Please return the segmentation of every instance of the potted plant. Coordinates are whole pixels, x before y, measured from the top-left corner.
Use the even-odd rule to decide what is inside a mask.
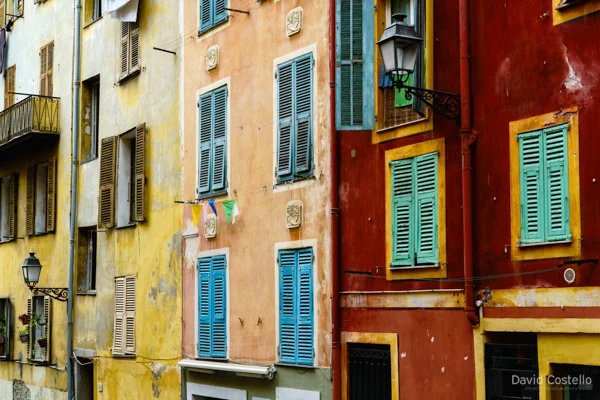
[[[30,321],[32,326],[37,327],[41,326],[46,325],[46,321],[44,321],[42,315],[37,313],[33,312],[31,317],[31,321]]]
[[[29,325],[29,315],[27,314],[23,314],[18,317],[18,318],[23,325]]]
[[[25,325],[23,329],[19,331],[19,333],[20,341],[23,343],[27,343],[29,340],[29,329],[30,331],[29,325]]]
[[[37,340],[37,341],[39,345],[41,348],[45,348],[47,345],[47,337],[45,336],[41,337]]]

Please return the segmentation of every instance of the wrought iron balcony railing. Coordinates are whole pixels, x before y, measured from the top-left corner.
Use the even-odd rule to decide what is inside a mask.
[[[17,141],[24,138],[29,135],[60,135],[60,130],[59,121],[60,99],[53,97],[31,95],[0,112],[0,150]]]

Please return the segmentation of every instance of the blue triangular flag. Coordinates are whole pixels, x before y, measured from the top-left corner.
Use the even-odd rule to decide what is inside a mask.
[[[215,215],[218,215],[217,212],[215,205],[215,201],[213,199],[209,199],[211,200],[208,200],[208,202]]]

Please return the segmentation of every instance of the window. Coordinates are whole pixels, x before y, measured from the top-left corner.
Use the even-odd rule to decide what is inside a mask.
[[[279,273],[279,347],[278,351],[281,363],[304,365],[313,365],[314,352],[313,345],[314,338],[313,317],[313,248],[291,250],[280,250],[278,255]]]
[[[52,42],[41,48],[40,53],[41,60],[40,85],[40,96],[53,96],[53,65],[54,43]]]
[[[220,255],[208,258],[199,258],[198,263],[198,337],[197,349],[199,357],[212,358],[226,358],[227,354],[227,312],[226,255]]]
[[[312,141],[313,107],[312,99],[313,93],[313,59],[311,53],[277,66],[277,112],[278,126],[277,149],[277,167],[276,176],[279,183],[301,179],[313,176],[313,145]]]
[[[600,386],[600,367],[596,366],[565,364],[551,364],[552,374],[553,378],[551,383],[552,385],[550,389],[553,395],[552,399],[561,400],[596,400],[600,397],[598,389]]]
[[[93,0],[92,20],[95,21],[102,17],[102,1],[100,0]]]
[[[567,157],[567,125],[560,125],[541,130],[518,135],[520,164],[521,232],[520,245],[558,241],[571,240],[569,217],[569,193]]]
[[[438,263],[438,229],[437,208],[438,188],[437,153],[431,153],[415,157],[391,162],[392,223],[393,243],[391,268],[400,267],[408,267],[420,265],[430,265]]]
[[[15,95],[14,93],[16,89],[16,66],[14,65],[6,69],[4,89],[4,109],[11,107],[15,102]]]
[[[14,174],[1,178],[0,179],[0,242],[5,242],[14,240],[16,236],[16,220],[17,194],[18,176]]]
[[[199,33],[202,33],[210,29],[215,26],[227,21],[228,19],[228,14],[226,9],[228,4],[227,0],[200,0],[200,26]]]
[[[348,343],[347,347],[348,353],[348,400],[368,400],[372,399],[385,400],[392,400],[392,373],[390,345],[381,344]]]
[[[336,95],[337,109],[336,122],[339,130],[364,129],[369,130],[374,128],[374,89],[373,85],[375,40],[373,33],[374,16],[372,4],[359,0],[337,0],[336,14],[339,27],[336,42]]]
[[[56,190],[56,159],[54,158],[46,162],[31,166],[27,169],[26,234],[31,235],[53,232],[55,228],[55,212]]]
[[[13,14],[20,16],[24,15],[23,14],[23,0],[12,0],[13,2],[13,10],[12,8]],[[41,1],[39,0],[35,0],[34,3],[39,2]]]
[[[78,238],[78,293],[96,292],[96,276],[97,254],[97,231],[95,226],[93,227],[79,228]]]
[[[145,124],[141,124],[132,130],[120,136],[109,137],[102,140],[101,145],[100,172],[100,184],[98,228],[111,228],[115,226],[115,218],[117,226],[122,227],[145,221]]]
[[[82,119],[81,156],[83,162],[89,161],[98,158],[99,117],[100,97],[100,78],[97,76],[83,82],[83,87],[82,98],[83,106],[81,115]]]
[[[9,359],[10,350],[11,346],[11,311],[11,304],[9,298],[0,298],[0,359]]]
[[[136,351],[135,346],[135,324],[136,302],[136,280],[135,276],[115,278],[115,310],[114,327],[113,346],[112,350],[113,356],[134,356]]]
[[[34,296],[27,299],[27,312],[29,319],[29,341],[27,345],[27,357],[29,361],[44,362],[50,362],[51,308],[51,299],[47,296]]]
[[[199,197],[206,197],[226,193],[227,189],[227,102],[228,95],[227,87],[224,86],[201,96],[198,102],[199,114],[199,129],[198,140],[199,144],[198,157],[198,184],[197,193]]]
[[[95,387],[94,382],[94,360],[80,357],[76,357],[78,362],[74,362],[75,388],[75,393],[76,395],[75,400],[93,400],[94,398]]]
[[[139,54],[140,46],[139,40],[140,38],[139,22],[121,22],[121,69],[120,78],[122,82],[137,74],[140,70]]]

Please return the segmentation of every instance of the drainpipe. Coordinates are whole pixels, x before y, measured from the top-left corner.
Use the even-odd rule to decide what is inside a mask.
[[[68,294],[67,311],[67,335],[66,342],[68,385],[68,391],[67,400],[74,400],[73,348],[72,338],[73,322],[74,279],[74,260],[77,217],[77,200],[79,132],[80,93],[81,25],[81,11],[82,7],[81,0],[75,0],[75,41],[74,45],[73,96],[72,129],[73,135],[72,139],[71,190],[70,219],[70,237],[69,260]]]
[[[470,73],[469,25],[468,0],[459,0],[460,73],[461,117],[461,126],[460,130],[461,138],[462,173],[462,198],[463,220],[463,238],[464,242],[463,251],[465,285],[464,289],[465,295],[465,312],[472,325],[477,325],[479,321],[475,311],[474,299],[473,266],[472,197],[472,147],[476,140],[478,133],[474,131],[471,125]]]
[[[336,0],[329,0],[329,37],[330,41],[329,56],[330,98],[330,168],[331,180],[330,185],[331,211],[331,307],[332,329],[331,333],[332,347],[332,400],[341,400],[341,357],[340,296],[339,247],[340,224],[339,217],[339,146],[336,128],[336,14]]]

